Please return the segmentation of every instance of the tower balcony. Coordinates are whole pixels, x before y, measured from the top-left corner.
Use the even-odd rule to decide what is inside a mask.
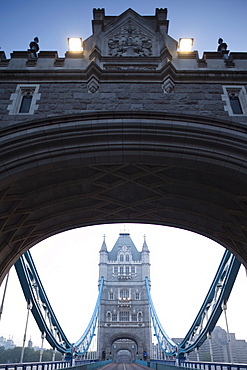
[[[125,298],[118,298],[118,307],[122,307],[129,308],[131,307],[131,298],[127,298],[123,297]]]
[[[118,276],[118,280],[130,280],[132,278],[132,274],[130,273],[118,273],[117,278]]]

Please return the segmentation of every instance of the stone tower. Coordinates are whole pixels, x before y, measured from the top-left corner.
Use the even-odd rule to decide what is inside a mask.
[[[100,253],[99,274],[99,278],[104,277],[104,287],[101,302],[98,329],[98,350],[100,359],[107,359],[111,358],[115,361],[120,361],[124,358],[128,361],[134,361],[137,359],[146,359],[150,357],[151,341],[151,322],[148,301],[145,284],[145,278],[150,279],[150,270],[149,251],[145,237],[141,252],[138,251],[131,238],[129,232],[123,231],[120,234],[112,250],[108,252],[104,237]]]

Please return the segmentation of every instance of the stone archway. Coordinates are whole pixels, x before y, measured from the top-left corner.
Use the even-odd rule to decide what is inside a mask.
[[[122,349],[118,351],[117,356],[116,362],[131,362],[131,352],[128,350],[122,350]]]
[[[145,343],[143,343],[143,338],[135,334],[126,332],[122,334],[114,334],[108,338],[103,338],[104,343],[103,347],[105,348],[105,358],[114,360],[112,362],[128,362],[127,357],[129,357],[129,362],[135,362],[137,358],[143,360],[143,353],[146,349]],[[121,358],[123,353],[125,359],[124,361],[120,361],[120,356]],[[129,355],[126,355],[128,351]]]
[[[123,222],[153,223],[162,225],[179,227],[202,234],[216,241],[230,250],[247,266],[247,142],[246,126],[240,124],[195,116],[169,114],[161,112],[100,112],[58,117],[16,124],[5,128],[2,132],[1,141],[1,159],[0,182],[1,186],[0,253],[1,281],[11,266],[21,254],[40,241],[47,237],[72,228],[102,223]]]
[[[138,352],[138,346],[136,342],[130,339],[129,339],[123,338],[125,339],[118,339],[112,343],[111,349],[112,359],[115,362],[135,362]]]

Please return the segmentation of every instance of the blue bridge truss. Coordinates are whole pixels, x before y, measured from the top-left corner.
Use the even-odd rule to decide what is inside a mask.
[[[236,257],[232,255],[229,251],[225,251],[217,272],[206,297],[191,327],[181,343],[175,343],[167,334],[164,330],[159,320],[154,307],[150,292],[148,279],[146,277],[146,286],[148,297],[151,316],[154,330],[160,347],[166,356],[180,356],[193,350],[200,347],[207,338],[212,332],[223,310],[224,305],[226,305],[241,264]]]
[[[191,327],[181,343],[176,343],[167,335],[162,326],[155,310],[151,296],[148,277],[145,281],[152,322],[156,337],[160,347],[166,356],[182,356],[186,353],[190,352],[196,348],[199,348],[212,332],[217,322],[228,299],[240,267],[240,262],[227,250],[223,256],[222,260],[206,297]],[[84,333],[76,343],[70,343],[62,329],[53,311],[45,292],[32,258],[28,250],[15,264],[16,271],[27,303],[42,334],[53,348],[66,355],[71,356],[75,354],[82,357],[88,350],[94,335],[98,319],[104,280],[102,276],[100,283],[98,297],[92,317]]]
[[[79,356],[85,355],[91,343],[95,330],[98,318],[100,304],[104,280],[105,279],[101,278],[98,296],[95,308],[91,319],[84,333],[76,343],[70,343],[61,327],[49,302],[30,253],[29,251],[20,257],[20,259],[15,264],[15,268],[27,303],[30,308],[34,318],[42,334],[53,348],[56,348],[58,351],[67,355],[71,355],[75,353]]]

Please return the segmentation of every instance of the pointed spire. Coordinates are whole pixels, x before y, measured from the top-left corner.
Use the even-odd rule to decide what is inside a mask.
[[[144,235],[144,240],[142,248],[142,251],[148,251],[149,253],[149,251],[146,241],[146,235]]]
[[[103,241],[100,252],[107,252],[107,247],[105,241],[106,236],[104,234],[103,239]]]

